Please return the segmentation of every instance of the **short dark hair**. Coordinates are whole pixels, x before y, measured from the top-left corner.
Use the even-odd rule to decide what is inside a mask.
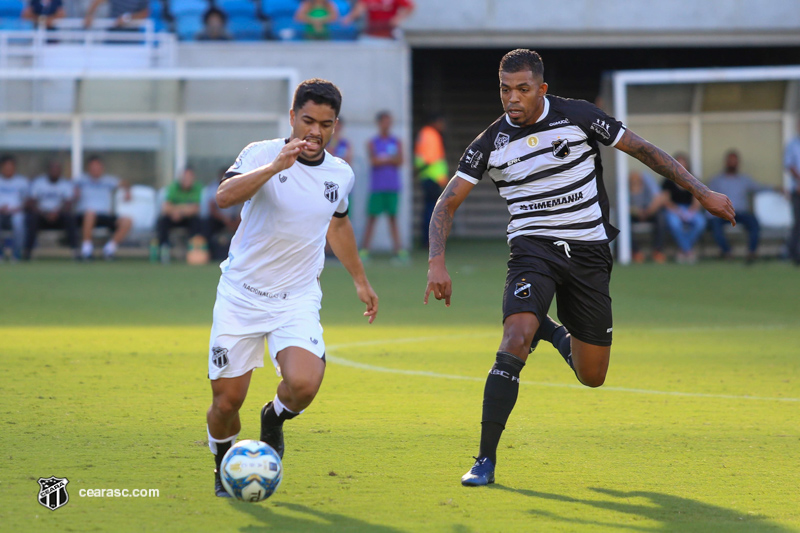
[[[11,162],[16,164],[16,157],[10,154],[5,154],[1,156],[0,157],[0,166],[4,165],[8,162]]]
[[[390,112],[386,110],[381,110],[383,111],[379,111],[376,115],[376,122],[380,122],[382,120],[387,117],[391,117],[391,113]]]
[[[505,54],[501,60],[500,65],[499,72],[516,73],[530,70],[535,76],[543,79],[544,67],[541,57],[537,52],[526,49],[516,49]]]
[[[103,160],[100,155],[96,154],[92,154],[87,158],[86,163],[88,165],[96,161],[101,163],[104,161]]]
[[[341,93],[337,86],[326,80],[315,78],[301,82],[298,86],[295,92],[292,107],[295,112],[305,105],[309,100],[319,105],[328,105],[333,109],[337,118],[341,109],[342,97]]]
[[[216,15],[222,19],[223,23],[227,23],[227,14],[219,8],[212,6],[203,14],[203,23],[208,25],[208,21],[211,16]]]

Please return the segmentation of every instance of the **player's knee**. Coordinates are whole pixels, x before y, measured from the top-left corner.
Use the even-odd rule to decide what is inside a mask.
[[[576,369],[576,374],[580,382],[587,387],[596,388],[603,385],[606,377],[606,371],[602,369],[598,369],[580,370]]]
[[[530,345],[530,341],[524,331],[518,328],[510,328],[505,331],[500,349],[500,350],[509,352],[513,354],[528,354]]]
[[[298,380],[294,380],[289,386],[290,392],[295,404],[308,405],[313,401],[320,387],[320,383],[312,379],[302,379]]]
[[[240,397],[237,395],[228,395],[222,394],[214,397],[213,402],[213,407],[224,419],[235,415],[240,409],[244,401],[244,397]]]

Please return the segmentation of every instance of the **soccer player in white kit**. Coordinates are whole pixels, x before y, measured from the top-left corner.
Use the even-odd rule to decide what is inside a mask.
[[[239,410],[245,398],[254,368],[262,367],[266,340],[272,360],[281,379],[274,399],[261,409],[261,440],[274,447],[282,458],[284,449],[282,425],[308,407],[319,390],[325,370],[325,348],[319,316],[322,293],[318,279],[323,269],[326,237],[338,259],[353,278],[358,298],[367,305],[365,315],[372,324],[378,310],[378,298],[367,278],[359,258],[354,233],[348,217],[348,196],[354,186],[354,173],[348,164],[324,151],[335,128],[341,105],[341,93],[333,83],[318,78],[302,82],[296,89],[290,115],[291,137],[251,143],[242,151],[217,189],[216,200],[221,209],[244,202],[239,226],[233,238],[228,258],[222,263],[209,346],[209,373],[214,398],[207,414],[209,448],[215,456],[215,494],[221,497],[229,496],[221,484],[219,470],[221,460],[241,430]]]

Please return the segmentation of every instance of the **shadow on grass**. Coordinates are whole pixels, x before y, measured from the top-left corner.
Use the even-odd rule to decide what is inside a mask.
[[[285,533],[320,531],[333,532],[401,533],[401,530],[385,526],[373,524],[344,515],[326,512],[303,505],[288,503],[264,504],[254,504],[233,500],[229,500],[231,506],[238,510],[248,514],[262,523],[242,527],[239,531],[246,533],[266,531]]]
[[[606,498],[600,499],[582,499],[564,495],[496,485],[492,489],[512,492],[535,498],[572,504],[577,504],[642,518],[657,522],[658,526],[640,526],[591,519],[591,513],[582,513],[571,516],[561,515],[548,510],[534,508],[529,511],[531,514],[582,526],[609,527],[617,530],[682,533],[695,531],[699,532],[716,531],[736,532],[740,531],[774,533],[787,533],[791,530],[769,521],[766,516],[748,514],[682,497],[647,491],[622,491],[593,487],[588,488]],[[634,503],[630,499],[645,499],[643,503]]]

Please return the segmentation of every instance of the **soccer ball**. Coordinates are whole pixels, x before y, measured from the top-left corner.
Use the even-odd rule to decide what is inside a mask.
[[[253,440],[243,440],[231,447],[222,459],[220,470],[220,475],[222,483],[227,492],[236,498],[243,501],[256,502],[264,500],[272,495],[281,483],[282,477],[282,462],[276,451],[264,442]]]

